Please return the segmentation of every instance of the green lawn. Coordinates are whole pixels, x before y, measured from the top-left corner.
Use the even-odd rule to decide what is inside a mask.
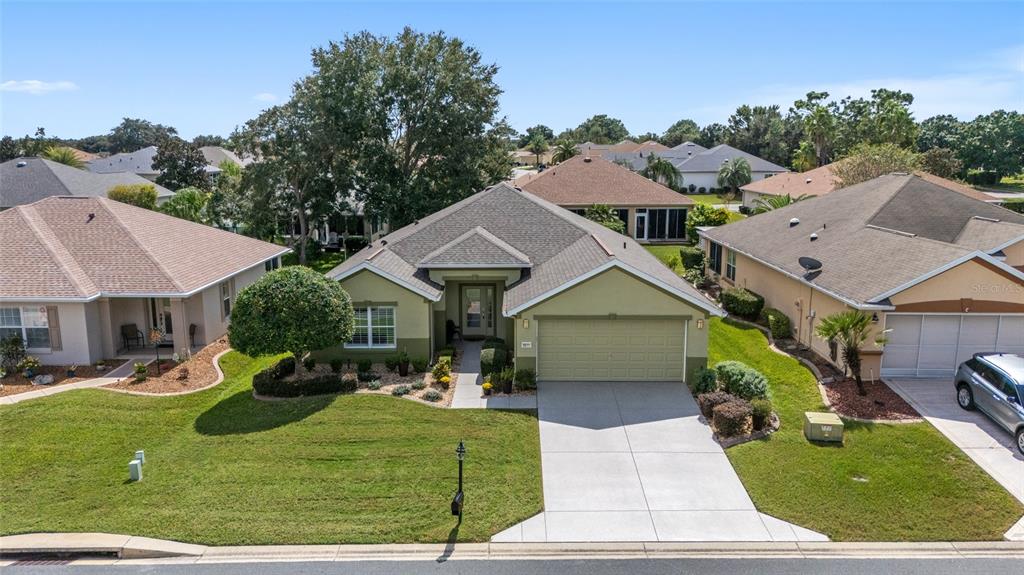
[[[144,398],[93,390],[74,391],[0,408],[0,501],[2,534],[45,531],[86,531],[123,533],[215,545],[244,544],[353,543],[485,541],[493,534],[542,510],[538,429],[535,414],[484,410],[447,410],[386,396],[350,395],[264,403],[251,398],[251,376],[271,360],[254,360],[232,351],[221,363],[229,379],[211,390],[181,397]],[[449,502],[456,488],[457,470],[454,450],[460,438],[466,441],[466,511],[461,525],[449,514]],[[127,483],[127,464],[136,449],[146,449],[145,477],[141,483]]]
[[[678,262],[679,258],[679,251],[682,246],[678,245],[645,245],[644,247],[664,264],[670,267],[669,262],[674,256],[676,258],[678,265],[675,266],[674,271],[678,274],[682,274],[683,270],[682,264]]]
[[[326,273],[341,263],[345,260],[345,256],[343,252],[328,252],[324,251],[317,254],[307,259],[306,266],[320,273]],[[298,265],[298,258],[297,253],[293,251],[282,256],[282,264],[285,266]]]
[[[711,323],[709,362],[713,363],[727,359],[740,360],[762,371],[770,379],[773,402],[783,424],[779,431],[766,439],[730,448],[727,454],[760,511],[823,533],[836,540],[852,541],[1001,540],[1004,532],[1024,514],[1024,507],[928,423],[896,425],[846,422],[846,442],[841,448],[809,444],[802,436],[802,412],[824,410],[813,376],[797,360],[767,350],[765,336],[756,329],[715,319]]]
[[[685,193],[684,196],[698,203],[701,203],[717,205],[726,203],[725,198],[719,194],[715,194],[707,193],[703,194],[695,193]],[[732,202],[736,202],[735,198]]]

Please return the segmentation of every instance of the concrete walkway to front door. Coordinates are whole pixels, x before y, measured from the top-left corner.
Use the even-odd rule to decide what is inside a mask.
[[[714,440],[709,428],[700,420],[696,404],[686,387],[679,383],[617,382],[542,382],[538,394],[544,501],[545,512],[494,536],[491,541],[560,542],[683,541],[826,541],[828,537],[762,514],[757,511],[721,447]]]
[[[463,341],[458,346],[458,351],[461,355],[459,362],[459,369],[452,401],[451,408],[462,409],[535,409],[537,405],[537,395],[516,395],[484,396],[482,389],[482,377],[479,372],[482,341]]]

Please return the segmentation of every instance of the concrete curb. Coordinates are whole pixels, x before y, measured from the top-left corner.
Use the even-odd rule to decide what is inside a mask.
[[[224,563],[301,561],[417,560],[425,561],[503,559],[648,558],[719,558],[728,557],[859,558],[896,557],[911,558],[1024,557],[1024,542],[840,543],[829,542],[727,543],[654,542],[592,543],[493,543],[421,544],[234,546],[211,547],[133,536],[99,533],[42,533],[0,537],[0,554],[5,556],[30,555],[106,555],[127,562],[145,559],[149,562]]]

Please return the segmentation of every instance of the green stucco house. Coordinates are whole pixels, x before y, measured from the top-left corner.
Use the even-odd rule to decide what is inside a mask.
[[[723,315],[720,309],[631,239],[512,186],[500,183],[379,239],[328,273],[351,295],[356,311],[356,329],[351,343],[319,352],[322,357],[381,358],[404,350],[412,357],[428,357],[448,343],[446,325],[457,326],[464,339],[502,337],[513,351],[516,368],[535,369],[539,380],[654,381],[679,381],[707,362],[708,316]]]

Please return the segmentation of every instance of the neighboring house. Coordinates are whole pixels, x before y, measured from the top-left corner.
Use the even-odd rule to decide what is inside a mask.
[[[157,146],[150,146],[130,153],[121,153],[90,161],[86,163],[86,168],[93,173],[108,174],[126,172],[134,173],[154,183],[160,172],[153,167],[153,162],[158,150]],[[221,171],[217,165],[208,165],[204,168],[207,175],[214,178]]]
[[[804,195],[815,197],[826,194],[842,187],[841,182],[833,171],[834,163],[800,173],[789,172],[766,179],[754,181],[741,188],[743,195],[743,205],[750,208],[756,207],[758,199],[773,196],[789,195],[794,198]],[[963,184],[927,173],[918,171],[915,175],[934,183],[978,200],[997,204],[1001,201]]]
[[[756,182],[783,173],[788,172],[787,168],[772,163],[743,151],[724,144],[707,149],[691,142],[686,142],[670,150],[642,150],[626,152],[608,152],[604,154],[605,159],[627,165],[637,172],[646,166],[651,153],[667,160],[679,170],[683,181],[683,186],[688,188],[692,185],[696,189],[703,188],[708,191],[720,187],[718,183],[718,172],[725,160],[746,159],[751,167],[751,181]]]
[[[598,157],[577,156],[538,174],[525,176],[516,181],[515,185],[543,199],[581,215],[590,207],[596,204],[607,205],[615,209],[626,226],[626,234],[640,242],[680,243],[686,240],[686,220],[688,209],[695,203],[685,196],[625,168]]]
[[[514,164],[518,166],[533,166],[538,164],[538,155],[525,148],[510,152]],[[548,165],[552,163],[552,159],[556,151],[555,146],[551,145],[547,151],[539,155],[540,160],[540,164]]]
[[[312,239],[328,249],[333,250],[350,249],[354,246],[362,247],[366,243],[373,241],[390,232],[390,223],[379,218],[370,217],[365,214],[365,206],[363,202],[357,200],[354,193],[350,193],[347,198],[339,202],[340,207],[329,216],[316,223],[311,223],[311,235]],[[299,232],[299,225],[297,219],[293,224],[292,236],[297,236]]]
[[[53,197],[0,212],[0,337],[18,334],[26,340],[29,353],[52,365],[88,364],[113,356],[130,344],[134,347],[147,341],[150,328],[162,329],[166,342],[176,351],[209,343],[225,333],[236,293],[278,265],[287,248],[100,197]],[[143,333],[143,342],[126,340],[124,336],[137,336],[135,329]]]
[[[157,191],[157,201],[159,205],[172,197],[174,192],[132,173],[97,174],[39,157],[27,157],[10,160],[0,164],[0,210],[16,206],[30,204],[45,198],[54,196],[105,197],[112,187],[119,185],[148,184],[154,185]]]
[[[795,338],[824,357],[835,357],[835,351],[813,332],[820,318],[852,308],[874,315],[878,333],[888,330],[888,343],[880,348],[868,343],[864,349],[863,376],[952,376],[958,364],[977,352],[1024,352],[1024,216],[981,201],[917,175],[894,174],[881,177],[727,225],[700,231],[701,244],[708,257],[708,272],[725,287],[740,286],[764,296],[767,306],[779,309],[792,320]]]
[[[577,149],[579,153],[585,156],[598,156],[605,157],[612,154],[622,153],[624,154],[645,152],[656,152],[660,153],[671,149],[653,140],[651,140],[640,143],[626,139],[615,144],[599,145],[589,141],[577,145]]]
[[[247,166],[253,162],[253,159],[248,157],[241,157],[229,150],[220,146],[204,146],[199,149],[209,166],[218,168],[225,160],[241,167]]]
[[[372,244],[327,274],[350,294],[356,310],[356,330],[351,343],[317,353],[324,357],[377,359],[402,352],[425,358],[446,344],[449,323],[458,327],[464,339],[504,338],[513,352],[516,367],[534,369],[541,380],[680,381],[707,363],[708,317],[723,312],[634,241],[508,184],[498,184],[396,231]]]

